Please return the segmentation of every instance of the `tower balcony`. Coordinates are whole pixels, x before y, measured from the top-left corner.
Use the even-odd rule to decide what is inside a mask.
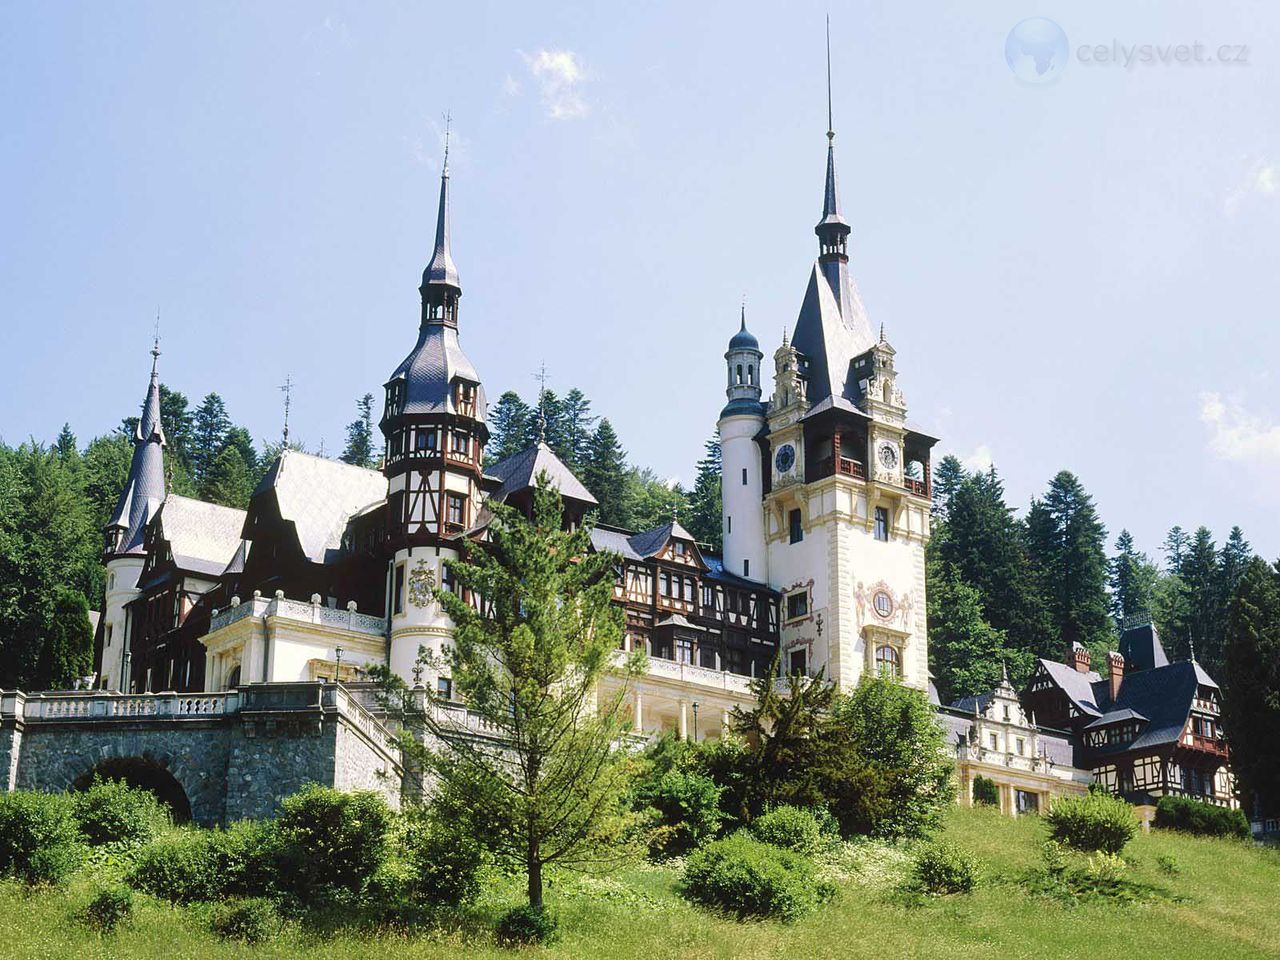
[[[838,474],[856,479],[866,479],[866,472],[864,464],[860,461],[848,458],[830,456],[819,461],[813,479],[821,479]]]

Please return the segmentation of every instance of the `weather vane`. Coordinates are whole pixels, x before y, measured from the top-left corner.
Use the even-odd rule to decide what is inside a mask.
[[[287,375],[285,383],[278,388],[284,393],[284,413],[283,436],[283,444],[286,449],[289,443],[289,417],[291,402],[291,395],[293,384],[291,377]]]
[[[534,375],[534,379],[539,381],[540,387],[538,402],[538,415],[537,419],[538,439],[539,444],[545,442],[546,428],[547,424],[546,409],[547,383],[549,378],[545,363],[543,362],[538,373]]]

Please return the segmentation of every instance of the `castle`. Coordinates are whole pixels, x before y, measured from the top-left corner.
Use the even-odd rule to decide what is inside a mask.
[[[581,524],[598,505],[595,494],[541,441],[498,463],[484,458],[489,435],[484,382],[462,347],[462,285],[450,239],[450,180],[447,155],[441,176],[433,252],[422,274],[417,338],[384,384],[381,469],[369,470],[285,448],[241,511],[176,495],[166,489],[157,348],[138,425],[127,483],[105,531],[106,594],[96,636],[97,692],[73,695],[4,693],[0,707],[0,785],[62,789],[95,772],[118,773],[186,797],[197,820],[269,815],[281,795],[309,779],[341,785],[381,784],[397,800],[398,751],[361,696],[367,671],[384,665],[442,706],[466,714],[438,655],[424,674],[422,652],[440,655],[453,626],[435,598],[437,588],[456,590],[449,565],[487,541],[494,502],[529,510],[535,479],[546,474],[562,496],[567,524]],[[765,354],[742,314],[725,352],[726,401],[717,421],[722,451],[723,555],[711,553],[674,519],[649,531],[593,526],[592,545],[617,557],[614,599],[626,612],[622,661],[632,649],[647,651],[647,671],[629,682],[631,723],[641,739],[667,730],[696,739],[720,736],[733,709],[751,703],[750,682],[780,663],[782,672],[825,676],[845,690],[874,673],[929,692],[925,556],[930,530],[930,454],[937,440],[909,419],[894,349],[882,328],[874,335],[850,271],[849,225],[841,210],[830,121],[817,251],[794,325],[772,354],[772,391],[766,396]],[[1220,803],[1233,803],[1217,717],[1216,687],[1197,665],[1165,665],[1155,639],[1113,664],[1110,680],[1042,660],[1029,696],[1048,727],[1039,726],[1007,682],[984,697],[938,709],[953,739],[964,797],[978,774],[996,780],[1009,813],[1034,809],[1097,778],[1119,793],[1189,792]],[[1160,738],[1143,744],[1158,710]]]

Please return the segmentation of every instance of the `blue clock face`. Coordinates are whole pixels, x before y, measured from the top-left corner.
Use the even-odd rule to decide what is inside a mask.
[[[785,444],[778,449],[776,454],[775,461],[777,469],[780,473],[786,473],[790,471],[795,462],[795,450],[792,444]]]

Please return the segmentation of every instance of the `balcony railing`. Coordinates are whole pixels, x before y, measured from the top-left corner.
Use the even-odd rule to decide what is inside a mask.
[[[859,461],[842,457],[837,460],[833,457],[827,457],[818,463],[818,479],[837,474],[858,479],[866,479],[865,466]]]
[[[927,498],[930,496],[928,481],[915,479],[909,477],[904,479],[904,485],[908,491],[917,496]]]
[[[386,622],[384,618],[363,614],[351,609],[332,608],[317,602],[306,602],[289,600],[281,596],[268,599],[259,595],[220,611],[215,611],[210,624],[210,634],[246,617],[274,617],[329,627],[372,636],[384,636],[386,632]]]

